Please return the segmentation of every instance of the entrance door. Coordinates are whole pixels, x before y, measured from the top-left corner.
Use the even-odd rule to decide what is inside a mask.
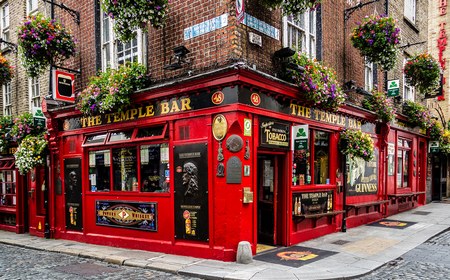
[[[283,202],[283,179],[282,174],[285,169],[282,155],[275,155],[265,154],[258,156],[258,185],[257,192],[258,202],[257,207],[258,223],[257,227],[258,233],[258,243],[272,245],[282,245],[286,242],[283,238],[283,226]]]
[[[444,197],[446,197],[446,193],[447,183],[446,179],[447,175],[447,160],[446,156],[439,153],[435,153],[437,154],[432,154],[432,162],[431,160],[432,168],[432,200],[440,200]]]
[[[46,201],[45,194],[46,187],[45,176],[45,168],[39,167],[32,170],[27,177],[29,181],[28,186],[28,214],[29,230],[30,234],[35,236],[44,237],[46,218],[46,209],[45,205]]]

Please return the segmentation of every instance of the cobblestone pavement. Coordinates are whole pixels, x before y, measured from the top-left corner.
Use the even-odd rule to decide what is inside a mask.
[[[91,280],[100,279],[111,280],[136,279],[187,280],[196,280],[197,278],[176,275],[150,269],[138,268],[109,264],[95,260],[77,257],[63,254],[40,251],[13,246],[0,244],[0,279],[4,280],[41,279],[87,279]]]
[[[367,280],[373,280],[377,279],[383,280],[392,279],[424,280],[428,279],[433,280],[450,278],[450,228],[437,235],[395,260],[385,265],[371,273],[358,279]]]

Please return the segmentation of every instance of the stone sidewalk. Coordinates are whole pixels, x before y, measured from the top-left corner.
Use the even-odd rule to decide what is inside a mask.
[[[241,264],[179,256],[143,251],[101,246],[70,241],[38,238],[29,235],[0,231],[0,242],[7,244],[95,259],[116,264],[160,270],[177,274],[187,275],[207,279],[275,279],[279,280],[318,279],[341,279],[354,277],[366,274],[379,267],[395,259],[429,239],[429,238],[450,227],[450,204],[442,203],[433,203],[396,215],[388,217],[389,220],[395,220],[413,222],[411,226],[401,229],[372,226],[362,226],[350,229],[345,233],[340,232],[331,234],[299,244],[299,246],[335,252],[336,254],[298,267],[294,267],[255,260],[250,264]]]

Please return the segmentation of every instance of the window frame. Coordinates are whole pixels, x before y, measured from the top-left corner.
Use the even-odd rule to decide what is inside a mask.
[[[41,108],[42,103],[41,102],[40,84],[39,77],[28,78],[28,85],[29,105],[29,112],[33,113],[33,108]],[[38,106],[34,106],[37,102]]]
[[[9,42],[10,40],[10,19],[9,4],[10,3],[6,2],[1,5],[0,10],[0,19],[1,17],[0,24],[0,37],[5,41]],[[0,47],[2,50],[5,49],[9,48],[8,44],[2,43]]]
[[[417,10],[416,7],[417,1],[415,0],[404,0],[404,17],[412,23],[415,24],[416,22],[416,14]]]
[[[371,62],[366,58],[364,58],[364,76],[365,78],[364,89],[369,92],[373,90],[374,88],[374,81],[375,67],[373,62]]]
[[[415,87],[409,84],[407,79],[405,73],[403,73],[403,88],[402,97],[404,101],[409,100],[411,101],[415,101],[415,97],[416,93],[415,91]],[[403,63],[403,69],[406,64],[408,60],[407,58],[404,58]]]
[[[30,15],[36,13],[38,9],[38,0],[27,0],[26,3],[26,7],[27,15]]]
[[[12,116],[12,99],[11,82],[9,82],[7,83],[2,85],[3,99],[3,112],[4,116]]]
[[[311,58],[316,58],[317,54],[318,35],[317,28],[317,14],[315,10],[309,10],[302,14],[297,17],[297,21],[294,20],[292,15],[287,16],[283,16],[283,47],[291,47],[292,49],[300,51],[307,54]],[[292,36],[293,32],[292,31],[294,28],[296,32],[297,30],[296,36],[303,34],[301,50],[298,49],[298,44],[294,47],[292,45],[293,38]],[[303,19],[304,26],[297,24]],[[313,21],[316,24],[312,24]],[[296,41],[298,42],[298,36]]]
[[[395,181],[396,185],[396,189],[400,190],[411,189],[411,185],[413,180],[413,168],[412,161],[413,155],[412,157],[413,149],[413,140],[402,136],[398,136],[396,144],[396,168],[396,179]],[[402,156],[402,161],[401,170],[399,170],[399,152]],[[407,176],[407,180],[406,185],[404,184],[405,180],[405,176],[404,172],[405,168],[408,171]],[[408,147],[403,144],[404,142],[410,143]],[[405,161],[405,155],[408,154],[408,157]],[[401,141],[402,145],[399,145],[399,141]],[[399,174],[400,176],[400,184],[399,181]]]
[[[106,71],[107,68],[117,69],[119,65],[123,64],[127,61],[135,61],[145,65],[145,55],[146,43],[144,33],[141,29],[136,30],[137,34],[136,39],[136,45],[131,45],[127,47],[128,44],[133,44],[133,40],[124,43],[118,40],[115,35],[113,28],[114,24],[114,20],[107,16],[104,12],[100,11],[101,14],[100,19],[100,37],[101,59],[101,66],[102,71]],[[123,47],[123,52],[128,52],[125,50],[131,49],[130,54],[119,57],[118,50],[119,45]],[[107,22],[108,26],[104,27]],[[136,51],[132,50],[136,47]],[[105,29],[107,32],[106,34]]]

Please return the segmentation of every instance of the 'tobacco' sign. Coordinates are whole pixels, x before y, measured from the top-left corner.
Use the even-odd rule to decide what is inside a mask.
[[[58,70],[53,70],[53,99],[55,100],[62,101],[70,103],[75,103],[74,83],[75,79],[75,75],[70,73],[65,72]]]

